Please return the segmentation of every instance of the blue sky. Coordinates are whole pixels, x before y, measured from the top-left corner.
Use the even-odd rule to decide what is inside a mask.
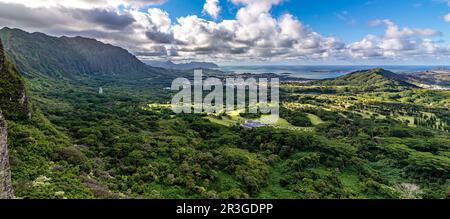
[[[442,38],[450,42],[450,24],[445,22],[442,18],[445,14],[450,13],[450,8],[446,5],[445,1],[433,0],[288,0],[272,8],[271,12],[273,16],[277,17],[285,13],[291,13],[315,30],[326,35],[334,35],[347,42],[355,41],[360,39],[369,33],[381,34],[384,28],[378,27],[369,27],[368,23],[373,20],[378,19],[389,19],[401,26],[419,27],[426,28],[432,27],[440,30],[443,34]],[[168,0],[167,2],[156,7],[160,8],[170,13],[170,17],[174,20],[179,17],[190,15],[198,15],[206,19],[212,19],[202,12],[204,0]],[[223,9],[217,21],[234,18],[236,13],[239,8],[231,3],[227,0],[221,0],[220,4]]]
[[[0,0],[0,26],[16,27],[32,32],[36,31],[54,35],[82,36],[93,38],[125,48],[143,60],[169,60],[177,62],[194,61],[209,61],[226,64],[397,64],[432,64],[441,65],[450,63],[450,0],[247,0],[64,0]]]

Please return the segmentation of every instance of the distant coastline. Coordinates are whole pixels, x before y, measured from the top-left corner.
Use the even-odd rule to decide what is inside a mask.
[[[321,66],[323,65],[311,66],[306,66],[298,65],[300,66],[288,65],[253,65],[249,66],[220,66],[219,70],[226,72],[259,74],[266,73],[273,73],[281,75],[289,75],[293,77],[297,77],[311,79],[322,79],[333,78],[341,76],[349,73],[354,71],[370,69],[376,68],[380,67],[393,72],[398,73],[410,73],[426,71],[431,71],[437,69],[450,69],[450,66],[411,66],[405,65],[391,66],[387,66],[355,65],[356,66],[333,65]]]

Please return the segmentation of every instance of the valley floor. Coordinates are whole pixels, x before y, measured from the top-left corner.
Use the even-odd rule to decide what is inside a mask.
[[[449,110],[450,93],[446,91],[434,91],[414,89],[397,92],[356,92],[351,87],[331,86],[312,86],[305,84],[286,83],[282,88],[283,93],[281,119],[276,125],[249,129],[244,128],[240,125],[248,120],[262,120],[264,116],[251,116],[237,112],[226,115],[174,115],[167,104],[172,94],[160,92],[167,86],[142,83],[131,86],[105,85],[103,81],[93,80],[88,83],[72,83],[68,86],[56,84],[48,90],[35,90],[33,100],[39,110],[31,122],[11,122],[11,158],[13,182],[18,197],[23,198],[306,198],[310,199],[335,198],[445,198],[449,189],[450,159]],[[98,95],[98,88],[101,83],[105,93]]]

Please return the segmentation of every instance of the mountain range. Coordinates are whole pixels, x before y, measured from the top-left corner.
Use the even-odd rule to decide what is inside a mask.
[[[137,78],[154,78],[167,77],[172,78],[181,72],[198,68],[207,69],[217,69],[218,65],[208,62],[193,62],[177,64],[170,61],[148,61],[142,62],[135,56],[123,48],[103,43],[97,40],[83,37],[55,37],[40,33],[31,33],[18,29],[6,28],[0,29],[0,38],[4,45],[5,52],[21,73],[26,77],[45,76],[52,79],[57,78],[71,78],[79,76],[98,76],[130,79]],[[380,89],[402,88],[415,87],[421,80],[429,84],[427,77],[420,77],[413,75],[396,74],[382,69],[374,69],[370,70],[359,71],[333,79],[323,80],[312,82],[318,85],[331,86],[335,85],[344,86],[349,85]],[[219,74],[221,71],[209,70]]]
[[[285,76],[287,83],[281,83],[281,100],[283,104],[280,123],[273,126],[245,130],[238,126],[240,120],[254,119],[255,115],[216,115],[174,114],[168,104],[173,94],[165,89],[176,76],[192,76],[192,72],[148,66],[124,49],[92,39],[77,37],[54,37],[39,33],[30,33],[17,29],[4,28],[0,32],[0,156],[0,198],[56,198],[61,199],[116,198],[160,199],[195,198],[229,199],[250,198],[403,198],[398,182],[413,182],[431,197],[444,197],[448,187],[445,180],[449,178],[450,162],[446,156],[450,139],[448,135],[448,107],[449,93],[420,90],[410,82],[411,78],[382,69],[372,69],[354,72],[334,79],[296,82]],[[209,69],[205,75],[223,79],[237,75]],[[337,93],[321,95],[320,85],[332,87]],[[275,74],[260,74],[265,78],[282,76]],[[252,74],[239,74],[243,78],[259,76]],[[46,87],[46,82],[51,81],[55,86]],[[312,90],[313,95],[303,93]],[[431,99],[435,105],[427,104]]]
[[[43,75],[54,77],[64,77],[68,78],[85,75],[104,75],[116,77],[139,77],[141,78],[154,77],[168,72],[166,71],[146,65],[126,50],[112,45],[103,43],[93,39],[78,37],[55,37],[40,33],[29,33],[19,29],[12,29],[6,27],[0,30],[0,39],[3,41],[5,53],[13,60],[19,70],[26,76]]]

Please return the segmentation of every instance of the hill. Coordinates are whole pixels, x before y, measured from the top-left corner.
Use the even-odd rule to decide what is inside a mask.
[[[441,69],[427,71],[417,72],[405,74],[405,76],[409,78],[411,82],[412,83],[417,84],[422,87],[432,87],[439,88],[437,87],[449,88],[450,86],[450,71],[442,68],[440,68]]]
[[[324,86],[349,86],[358,87],[363,90],[381,90],[385,91],[392,90],[401,90],[413,88],[416,88],[416,86],[407,82],[408,78],[380,68],[367,70],[358,71],[333,79],[329,79],[312,82],[313,85]]]
[[[55,37],[46,35],[42,33],[29,33],[19,29],[4,28],[0,30],[0,38],[4,43],[5,52],[10,56],[21,72],[27,76],[39,75],[44,75],[53,77],[72,77],[82,75],[107,75],[117,77],[125,76],[126,77],[148,77],[155,76],[165,73],[159,69],[152,68],[144,64],[133,55],[124,49],[92,39],[80,37]]]

